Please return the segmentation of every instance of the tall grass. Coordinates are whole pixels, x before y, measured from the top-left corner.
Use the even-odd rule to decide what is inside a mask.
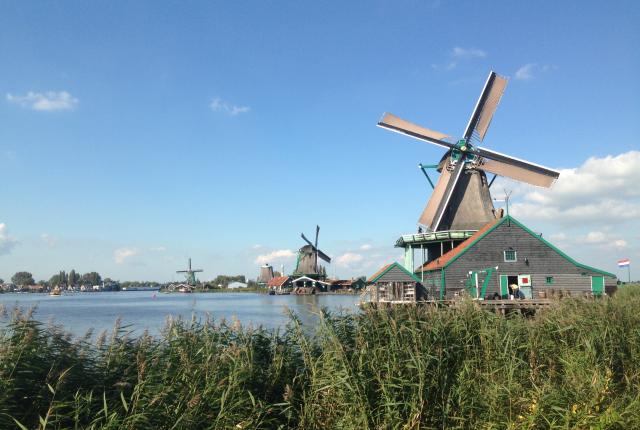
[[[562,428],[640,428],[640,287],[626,287],[613,298],[594,301],[567,299],[530,319],[517,315],[504,317],[478,310],[471,303],[456,310],[434,310],[418,307],[405,307],[382,311],[368,310],[359,315],[322,315],[320,325],[311,335],[293,314],[288,327],[276,332],[208,321],[169,321],[159,337],[130,337],[118,323],[110,334],[74,339],[59,328],[44,325],[16,310],[0,334],[0,428],[185,429],[213,428],[384,429],[451,428],[515,429]]]

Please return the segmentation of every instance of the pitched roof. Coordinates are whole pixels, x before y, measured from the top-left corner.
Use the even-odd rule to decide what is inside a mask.
[[[616,278],[614,274],[580,263],[569,256],[542,237],[511,216],[508,215],[500,219],[491,222],[484,226],[475,234],[442,256],[423,266],[416,270],[416,273],[441,269],[449,265],[497,227],[508,220],[522,229],[556,252],[562,257],[577,267],[611,277]]]
[[[446,253],[432,261],[425,264],[416,270],[417,273],[439,269],[445,266],[456,257],[461,254],[469,248],[477,241],[501,222],[504,218],[489,222],[485,225],[473,235]]]
[[[368,279],[367,283],[374,283],[382,276],[393,268],[396,267],[405,273],[415,281],[420,283],[420,280],[414,274],[407,270],[407,269],[397,262],[392,263],[384,266]]]
[[[285,284],[290,278],[289,276],[278,276],[280,277],[275,277],[270,280],[267,284],[268,287],[279,287]]]

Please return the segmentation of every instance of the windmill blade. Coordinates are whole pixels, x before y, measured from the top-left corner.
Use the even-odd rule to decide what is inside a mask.
[[[444,195],[448,183],[452,173],[444,166],[442,171],[424,210],[419,219],[419,223],[425,226],[430,227],[433,223],[436,211]]]
[[[475,134],[479,141],[483,140],[508,82],[507,78],[497,75],[495,72],[491,71],[469,121],[463,137],[468,142]]]
[[[478,168],[484,171],[507,177],[533,185],[548,188],[552,186],[559,176],[559,172],[545,167],[509,156],[493,151],[481,148],[477,148],[477,152],[482,158],[478,164]]]
[[[311,247],[315,249],[315,247],[312,242],[307,239],[304,235],[303,232],[301,235],[302,239],[308,243]]]
[[[331,258],[325,254],[325,253],[320,250],[317,250],[317,256],[321,259],[328,263],[332,262],[331,261]]]
[[[437,231],[448,206],[458,181],[464,169],[465,162],[460,161],[456,163],[453,172],[449,172],[446,167],[442,169],[442,173],[439,179],[433,194],[419,221],[420,223],[428,226],[433,231]]]
[[[409,122],[389,113],[385,113],[381,120],[377,124],[379,127],[410,136],[417,139],[438,145],[450,149],[456,146],[443,140],[449,136],[443,133],[428,129]]]
[[[447,184],[444,194],[443,198],[440,202],[434,218],[434,222],[431,227],[432,231],[437,231],[444,215],[459,179],[465,167],[465,163],[461,160],[457,162],[455,167]]]
[[[317,250],[318,240],[318,239],[320,228],[317,224],[316,230],[315,243],[315,247]]]

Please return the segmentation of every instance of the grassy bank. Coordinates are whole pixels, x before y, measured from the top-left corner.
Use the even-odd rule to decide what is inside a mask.
[[[0,428],[105,428],[114,429],[163,428],[192,429],[201,428],[396,429],[439,428],[640,428],[640,287],[625,288],[613,299],[596,301],[568,300],[534,318],[500,317],[468,307],[456,311],[403,308],[390,311],[371,311],[359,316],[325,316],[316,336],[308,337],[294,316],[287,328],[277,333],[204,322],[168,322],[161,337],[128,338],[122,326],[93,342],[71,338],[61,330],[40,324],[27,315],[13,315],[11,324],[0,334]]]

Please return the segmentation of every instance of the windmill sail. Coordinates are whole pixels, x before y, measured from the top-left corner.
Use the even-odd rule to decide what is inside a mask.
[[[481,148],[477,148],[479,154],[482,158],[478,165],[479,169],[502,176],[503,176],[537,186],[550,188],[559,176],[559,172],[539,165],[515,158],[493,151]]]
[[[452,173],[445,167],[443,167],[442,171],[429,200],[424,210],[419,219],[419,223],[430,228],[433,225],[436,212],[444,195]]]
[[[407,135],[414,138],[432,143],[449,149],[454,147],[454,145],[443,140],[444,139],[450,137],[443,133],[428,129],[412,123],[389,113],[385,113],[382,119],[378,122],[377,126],[396,132]]]
[[[467,127],[465,131],[464,138],[467,142],[475,135],[479,141],[483,140],[495,112],[506,87],[508,80],[492,71],[489,75],[484,88],[480,96],[468,123]]]
[[[456,164],[454,169],[449,178],[442,198],[439,203],[435,213],[434,220],[430,227],[432,231],[437,231],[450,201],[461,174],[464,169],[464,162],[460,161],[456,163]]]

